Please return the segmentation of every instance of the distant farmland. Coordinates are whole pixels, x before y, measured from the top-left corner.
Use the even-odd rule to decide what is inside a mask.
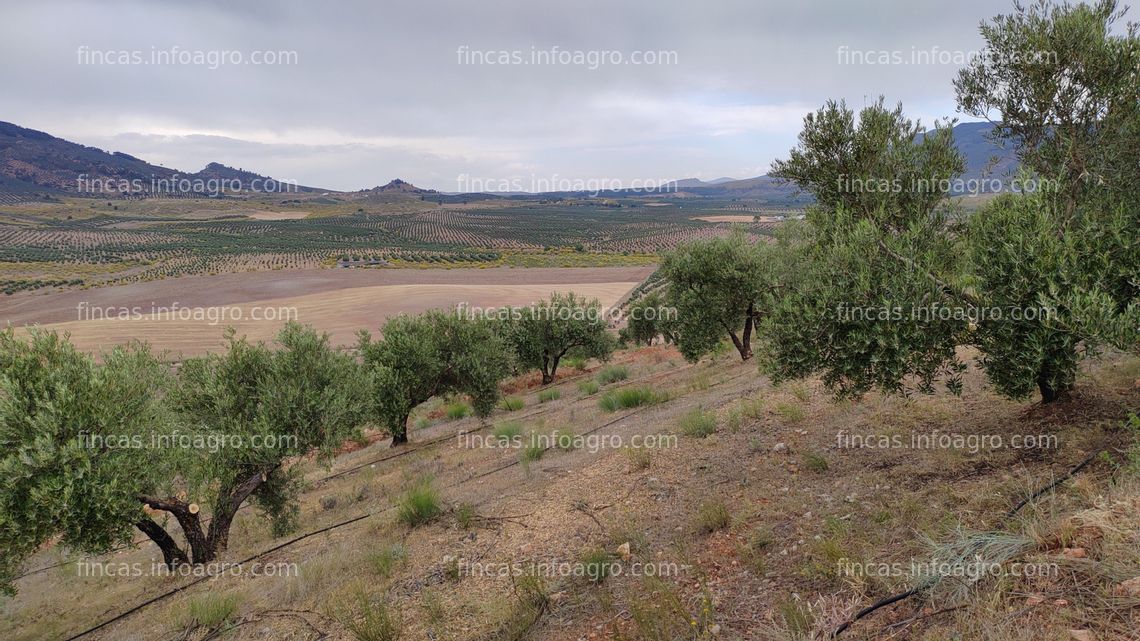
[[[332,267],[342,259],[382,262],[386,268],[444,268],[503,266],[549,267],[639,265],[654,263],[658,254],[686,241],[727,234],[730,223],[699,217],[738,213],[740,205],[712,200],[655,202],[638,201],[500,202],[436,205],[419,201],[394,205],[318,199],[258,203],[236,200],[169,201],[166,209],[151,201],[97,201],[71,198],[65,202],[16,205],[0,210],[0,292],[9,295],[38,289],[101,286],[160,280],[189,275]],[[755,237],[772,234],[773,224],[734,220]]]

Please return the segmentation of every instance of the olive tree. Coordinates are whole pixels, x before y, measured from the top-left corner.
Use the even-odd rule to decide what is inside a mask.
[[[500,397],[499,383],[510,373],[513,363],[509,347],[497,334],[488,320],[466,318],[439,310],[431,310],[419,315],[399,315],[389,320],[382,329],[382,339],[375,341],[367,331],[360,332],[359,348],[366,368],[371,391],[368,405],[370,416],[390,432],[393,447],[408,442],[407,425],[411,410],[434,396],[453,393],[470,395],[477,416],[488,416]]]
[[[670,307],[666,303],[664,296],[658,291],[653,291],[630,303],[627,310],[627,325],[619,333],[619,337],[624,341],[631,341],[636,345],[652,345],[657,338],[669,331],[669,324],[675,320],[675,315]]]
[[[728,237],[694,241],[682,245],[664,257],[661,270],[668,287],[667,303],[675,310],[675,317],[668,326],[674,334],[679,348],[686,360],[694,361],[713,351],[727,335],[743,360],[752,358],[752,337],[754,325],[760,317],[763,297],[771,293],[770,279],[774,274],[768,263],[769,249],[764,243],[751,243],[743,232],[735,230]]]
[[[983,23],[980,30],[986,45],[984,53],[960,72],[954,84],[961,111],[995,122],[994,137],[1016,145],[1019,159],[1034,172],[1042,187],[1029,202],[1047,210],[1052,236],[1067,239],[1066,258],[1055,262],[1057,272],[1047,280],[1039,279],[1043,298],[1058,309],[1055,321],[1090,343],[1103,341],[1131,351],[1140,347],[1140,277],[1140,237],[1140,181],[1136,180],[1140,159],[1140,41],[1136,23],[1114,30],[1124,12],[1115,0],[1073,4],[1041,1],[1015,6],[1015,11]],[[1001,211],[1007,214],[1014,205],[1008,202]],[[1054,242],[1041,235],[1042,242]]]
[[[609,358],[616,346],[616,340],[608,330],[605,316],[597,299],[586,299],[572,292],[556,294],[516,311],[512,318],[501,322],[500,331],[511,345],[521,366],[541,370],[543,385],[554,382],[560,361],[570,352],[588,358]]]
[[[1140,117],[1140,40],[1135,22],[1114,33],[1113,28],[1126,11],[1114,0],[1072,4],[1037,0],[1016,6],[1013,13],[997,16],[979,27],[985,46],[981,55],[960,71],[954,83],[960,111],[995,123],[994,136],[1015,145],[1019,159],[1040,178],[1056,182],[1060,214],[1069,219],[1089,200],[1105,198],[1136,204],[1140,198],[1140,183],[1135,179],[1140,161],[1137,124]]]
[[[984,293],[987,306],[1001,316],[980,318],[971,339],[983,353],[982,364],[991,382],[1000,393],[1013,398],[1025,397],[1036,387],[1043,402],[1052,402],[1067,395],[1075,380],[1079,360],[1078,335],[1059,325],[1056,308],[1043,302],[1042,295],[1054,287],[1066,289],[1077,285],[1084,268],[1067,269],[1066,258],[1073,244],[1057,234],[1059,213],[1051,205],[1049,198],[1035,195],[1004,195],[971,218],[966,236],[975,288]]]
[[[150,509],[168,512],[177,520],[190,548],[194,564],[212,561],[228,546],[230,531],[236,511],[249,499],[271,521],[275,535],[283,534],[296,526],[299,479],[296,469],[286,465],[291,458],[316,453],[318,458],[331,456],[335,448],[352,435],[365,418],[361,409],[366,399],[360,368],[352,357],[329,345],[329,336],[291,321],[278,334],[275,347],[238,338],[232,330],[227,331],[227,348],[224,353],[189,359],[181,366],[178,383],[170,393],[170,407],[179,414],[189,434],[185,440],[195,461],[183,471],[187,490],[177,495],[144,494],[139,497]],[[210,506],[211,517],[207,528],[202,521],[201,505]]]
[[[949,184],[964,170],[964,161],[954,148],[950,128],[937,123],[934,131],[920,136],[921,126],[905,118],[900,107],[887,109],[882,100],[861,110],[858,118],[841,102],[831,102],[805,119],[798,146],[786,160],[775,162],[773,174],[814,195],[817,203],[809,209],[801,235],[777,246],[787,264],[795,266],[793,278],[773,302],[762,329],[768,353],[764,366],[777,380],[820,373],[826,386],[840,396],[856,397],[874,388],[899,392],[912,383],[921,391],[931,391],[936,380],[943,379],[956,391],[963,366],[956,357],[955,347],[968,339],[969,319],[956,313],[944,318],[939,308],[960,309],[978,302],[962,281],[959,255],[948,215]]]
[[[34,330],[24,339],[10,329],[0,333],[0,479],[0,591],[14,593],[13,581],[24,559],[46,543],[57,539],[66,548],[95,555],[131,542],[136,527],[158,544],[168,565],[188,561],[168,534],[144,510],[139,493],[169,490],[175,468],[169,452],[144,452],[155,434],[168,433],[172,422],[160,403],[167,380],[166,372],[143,345],[130,345],[104,354],[101,363],[75,349],[66,338],[55,333]]]

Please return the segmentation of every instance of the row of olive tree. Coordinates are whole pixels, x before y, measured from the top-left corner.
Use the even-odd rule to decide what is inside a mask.
[[[541,372],[543,385],[553,383],[561,360],[569,355],[607,359],[617,343],[609,332],[599,301],[585,299],[572,293],[554,293],[549,298],[521,308],[506,308],[501,316],[492,313],[489,317],[465,317],[463,307],[456,313],[430,311],[418,316],[399,316],[389,321],[382,330],[383,339],[375,342],[367,332],[361,332],[359,346],[372,389],[370,411],[376,423],[383,426],[392,434],[392,446],[406,443],[409,415],[414,408],[432,398],[449,394],[461,394],[470,397],[477,416],[486,418],[499,399],[499,383],[510,374],[536,369]]]
[[[817,375],[839,396],[858,396],[874,388],[894,392],[911,385],[929,393],[938,379],[957,392],[964,365],[956,348],[969,344],[981,350],[980,364],[999,393],[1021,399],[1036,389],[1045,403],[1066,397],[1073,385],[1081,353],[1103,343],[1134,350],[1140,341],[1140,192],[1136,171],[1140,163],[1140,47],[1135,24],[1118,36],[1110,28],[1119,15],[1114,0],[1103,0],[1092,6],[1037,3],[981,27],[989,52],[962,71],[955,85],[963,112],[997,119],[994,136],[1016,143],[1025,174],[1038,188],[1032,193],[1004,194],[968,217],[961,214],[951,190],[966,166],[955,146],[950,124],[938,124],[928,133],[880,100],[856,114],[842,102],[831,102],[805,119],[798,146],[771,172],[815,197],[805,225],[786,228],[775,243],[750,243],[743,234],[689,244],[665,258],[662,268],[678,320],[652,329],[673,332],[685,357],[696,360],[727,336],[745,361],[753,355],[749,339],[757,327],[765,348],[764,368],[778,380]]]
[[[0,333],[0,474],[6,481],[0,489],[0,591],[11,592],[22,561],[50,540],[82,553],[98,554],[129,543],[136,528],[156,544],[168,566],[210,563],[227,549],[233,520],[240,507],[250,501],[269,519],[276,536],[296,527],[301,479],[291,461],[310,454],[327,461],[337,447],[370,423],[390,431],[393,446],[408,442],[407,421],[413,409],[435,395],[467,394],[480,417],[489,414],[499,397],[499,382],[522,366],[542,368],[544,382],[553,381],[559,359],[572,352],[607,358],[614,346],[597,301],[557,294],[505,321],[473,319],[442,311],[394,317],[383,326],[381,341],[361,332],[360,360],[330,345],[329,336],[292,322],[284,327],[273,346],[250,342],[228,330],[224,352],[183,361],[176,374],[140,343],[119,347],[97,359],[76,349],[65,336],[34,329],[22,338],[12,328]],[[168,526],[178,523],[184,546]]]

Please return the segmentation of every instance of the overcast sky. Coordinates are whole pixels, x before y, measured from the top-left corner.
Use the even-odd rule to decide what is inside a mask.
[[[395,177],[443,191],[489,190],[509,181],[525,191],[533,183],[541,190],[574,180],[652,181],[674,178],[760,175],[793,145],[804,114],[833,97],[857,106],[882,94],[925,123],[956,114],[951,82],[963,54],[979,49],[978,21],[1012,8],[1003,0],[960,0],[934,3],[921,0],[688,0],[549,2],[538,0],[355,0],[351,1],[159,0],[81,2],[0,0],[0,119],[192,173],[213,160],[308,185],[350,190],[383,184]],[[516,51],[515,60],[544,55],[552,64],[478,64]],[[859,57],[876,57],[894,51],[910,64],[860,64]],[[628,64],[638,52],[654,52],[658,64]],[[279,64],[248,64],[254,56],[281,58]],[[145,64],[120,64],[126,55]]]

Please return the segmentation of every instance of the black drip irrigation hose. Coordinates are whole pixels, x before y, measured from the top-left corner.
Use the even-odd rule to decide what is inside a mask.
[[[1094,452],[1073,468],[1066,474],[1040,488],[1022,500],[1002,517],[1003,522],[1017,514],[1023,507],[1078,473],[1094,461],[1104,450],[1102,449]],[[843,623],[830,633],[829,638],[834,638],[841,634],[857,621],[869,615],[879,609],[908,598],[926,589],[927,585],[922,585],[898,594],[893,595],[880,600],[856,613],[852,618]]]

